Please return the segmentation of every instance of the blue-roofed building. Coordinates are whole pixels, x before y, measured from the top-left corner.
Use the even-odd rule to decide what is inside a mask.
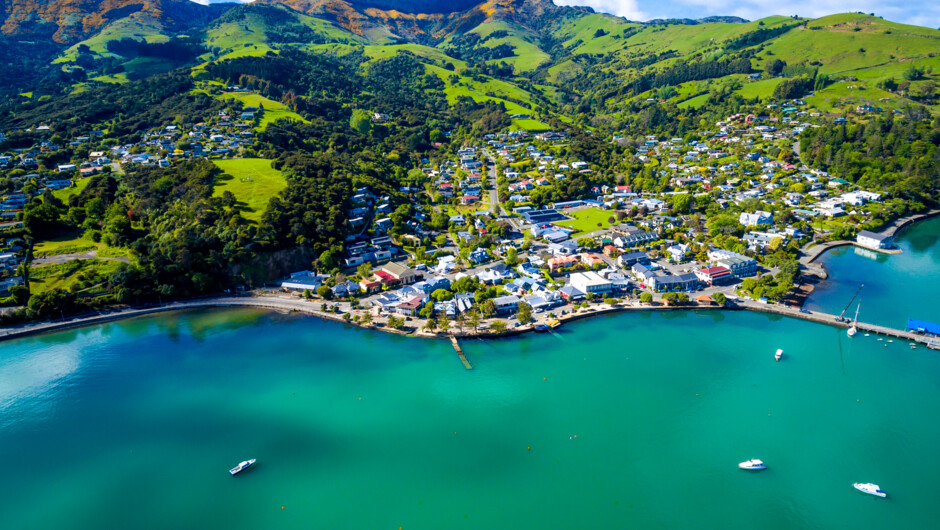
[[[917,333],[931,336],[940,337],[940,324],[914,319],[908,319],[907,331]]]

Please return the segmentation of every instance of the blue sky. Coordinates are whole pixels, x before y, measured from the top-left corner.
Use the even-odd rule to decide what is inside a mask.
[[[713,15],[731,15],[753,20],[772,15],[797,15],[809,18],[844,12],[857,12],[872,13],[893,21],[936,28],[940,25],[940,1],[934,0],[792,0],[785,2],[778,0],[682,0],[660,1],[628,0],[554,0],[557,5],[588,5],[596,10],[640,21],[661,18],[700,18]]]
[[[731,15],[753,20],[772,15],[797,15],[810,18],[845,12],[856,12],[873,13],[892,21],[936,28],[940,27],[940,1],[936,0],[792,0],[785,2],[778,0],[673,0],[669,1],[623,0],[553,0],[558,5],[587,5],[598,11],[625,17],[631,20],[643,21],[661,18],[700,18],[715,15]],[[233,0],[193,0],[205,4]],[[252,0],[234,0],[244,2]]]

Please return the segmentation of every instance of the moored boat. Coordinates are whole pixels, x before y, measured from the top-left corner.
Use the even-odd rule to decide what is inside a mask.
[[[779,362],[781,359],[783,355],[783,350],[781,349],[777,349],[775,354],[774,356],[775,360]]]
[[[739,468],[746,470],[762,470],[766,469],[766,465],[759,459],[751,459],[744,462],[739,463]]]
[[[535,326],[534,330],[537,332],[542,333],[550,331],[550,326],[546,324],[539,324]]]
[[[257,459],[251,459],[249,460],[243,461],[229,471],[232,476],[234,476],[243,471],[247,469],[255,463]]]
[[[555,329],[561,326],[561,322],[556,319],[555,319],[548,321],[547,324],[551,329]]]
[[[864,493],[884,498],[888,495],[876,484],[872,483],[854,483],[853,486],[856,489]]]

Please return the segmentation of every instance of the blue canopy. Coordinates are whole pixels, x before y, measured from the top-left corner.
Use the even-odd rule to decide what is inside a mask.
[[[914,319],[909,319],[907,327],[908,331],[940,336],[940,324]]]

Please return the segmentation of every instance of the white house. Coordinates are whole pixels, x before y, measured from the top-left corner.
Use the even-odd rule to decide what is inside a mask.
[[[613,287],[613,283],[594,271],[571,273],[570,281],[571,285],[580,291],[586,293],[595,293],[599,294],[612,292]]]
[[[861,246],[873,249],[883,249],[890,248],[893,242],[892,237],[883,234],[879,234],[868,231],[860,231],[857,235],[856,242]]]
[[[758,211],[754,213],[742,212],[739,217],[739,223],[744,226],[764,225],[773,223],[773,216],[770,212],[762,211]]]

